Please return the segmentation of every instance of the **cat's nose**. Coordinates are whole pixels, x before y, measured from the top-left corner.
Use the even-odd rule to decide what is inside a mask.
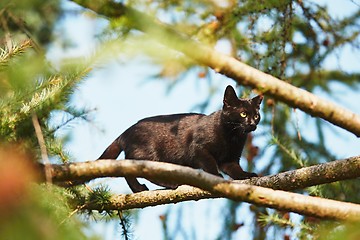
[[[256,125],[254,124],[250,124],[249,127],[249,131],[253,131],[256,130]]]

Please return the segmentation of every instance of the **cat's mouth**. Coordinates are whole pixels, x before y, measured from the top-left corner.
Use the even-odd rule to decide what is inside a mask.
[[[249,133],[256,130],[257,126],[256,128],[256,125],[250,125],[252,126],[247,126],[244,131],[244,133]]]
[[[241,124],[232,122],[228,122],[228,124],[233,125],[232,130],[239,131],[243,134],[247,134],[251,132],[256,130],[257,126],[255,125],[249,125],[245,126]]]

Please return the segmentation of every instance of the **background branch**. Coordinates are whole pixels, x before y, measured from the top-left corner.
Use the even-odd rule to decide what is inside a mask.
[[[313,116],[319,117],[353,133],[359,137],[360,135],[360,116],[329,101],[320,98],[313,94],[260,71],[239,61],[232,57],[218,52],[175,31],[171,27],[160,22],[145,14],[121,4],[110,1],[73,0],[78,4],[108,18],[117,18],[123,16],[129,19],[133,28],[142,31],[163,44],[167,46],[183,53],[199,63],[210,67],[216,71],[225,75],[233,79],[240,84],[254,88],[261,92],[285,103],[292,107],[298,108]]]
[[[360,215],[360,205],[313,197],[305,196],[298,194],[281,191],[235,182],[231,182],[199,170],[172,164],[149,161],[129,160],[113,161],[115,160],[100,160],[88,162],[54,165],[51,166],[52,174],[52,178],[54,182],[74,180],[89,180],[98,177],[122,177],[126,176],[139,177],[143,177],[150,180],[157,180],[190,185],[203,189],[209,192],[209,193],[194,189],[183,191],[179,187],[179,190],[171,191],[165,190],[118,196],[117,201],[112,200],[112,202],[109,206],[118,209],[125,209],[129,208],[150,206],[188,200],[194,200],[202,198],[219,197],[225,197],[233,200],[249,202],[255,204],[278,209],[317,217],[337,219],[358,219]],[[319,181],[314,179],[322,175],[331,176],[332,171],[336,170],[337,166],[347,166],[343,169],[350,175],[334,175],[342,179],[360,177],[360,156],[348,159],[336,161],[331,163],[327,163],[276,175],[268,177],[263,177],[263,181],[249,180],[254,182],[271,185],[269,182],[275,182],[276,188],[282,188],[280,183],[282,180],[286,190],[290,188],[289,182],[294,183],[298,180],[303,183],[299,185],[296,183],[293,189],[305,186],[306,179],[313,179],[315,184],[328,182],[338,180],[332,177],[325,177],[326,180]],[[101,207],[102,210],[107,209],[106,205]],[[312,183],[308,180],[309,187]],[[97,206],[92,206],[95,210]]]

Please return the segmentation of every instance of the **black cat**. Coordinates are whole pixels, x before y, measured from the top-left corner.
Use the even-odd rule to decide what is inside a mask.
[[[222,109],[209,115],[191,113],[187,114],[180,114],[157,116],[143,119],[129,128],[116,139],[104,152],[98,159],[116,159],[120,152],[124,151],[127,159],[149,160],[172,163],[204,170],[209,173],[220,176],[219,170],[225,173],[234,179],[244,179],[258,176],[257,174],[243,171],[239,164],[239,159],[242,153],[248,133],[255,130],[260,120],[259,108],[263,97],[259,96],[249,99],[238,99],[234,90],[231,86],[227,86],[224,96]],[[148,189],[144,184],[140,184],[135,177],[127,177],[126,181],[133,192],[143,191]],[[157,182],[153,182],[158,185],[169,187],[177,187],[165,183]]]

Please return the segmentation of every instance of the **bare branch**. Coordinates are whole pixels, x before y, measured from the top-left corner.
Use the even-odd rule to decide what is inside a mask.
[[[294,190],[327,183],[360,177],[360,156],[356,156],[349,158],[302,168],[273,175],[238,181],[237,182],[271,188],[281,190]],[[79,163],[73,163],[60,165],[52,164],[52,177],[54,182],[75,181],[87,181],[101,177],[117,177],[132,176],[131,173],[124,172],[123,168],[126,168],[126,164],[136,164],[139,162],[148,162],[146,161],[131,160],[111,161],[98,160]],[[163,163],[154,163],[158,165]],[[182,166],[174,165],[180,168]],[[186,168],[193,170],[192,168]]]
[[[114,198],[109,206],[101,206],[102,209],[112,208],[121,209],[150,206],[189,200],[195,200],[203,198],[225,197],[233,200],[249,202],[255,204],[287,211],[324,218],[339,219],[358,219],[360,215],[360,205],[312,197],[245,184],[237,182],[231,182],[199,170],[172,164],[149,161],[131,160],[100,160],[87,162],[58,165],[51,165],[53,182],[77,180],[89,180],[98,177],[122,177],[126,176],[137,177],[143,177],[150,180],[156,180],[191,185],[206,190],[207,192],[196,189],[180,188],[176,190],[165,190],[144,192],[127,195],[121,195]],[[360,177],[360,156],[318,165],[272,176],[252,179],[247,182],[272,186],[280,190],[282,185],[286,189],[294,189],[306,186],[350,178]],[[338,172],[340,166],[344,174],[335,174],[339,179],[332,177],[332,172]],[[99,210],[100,206],[88,204],[87,208]],[[318,180],[321,176],[323,180]]]
[[[360,138],[360,116],[329,101],[320,98],[313,94],[260,71],[239,61],[234,58],[216,51],[177,32],[170,26],[164,24],[143,13],[128,7],[120,3],[99,0],[95,1],[85,0],[72,0],[80,5],[106,17],[111,18],[116,18],[122,16],[128,18],[133,27],[147,34],[158,41],[167,46],[183,53],[199,63],[210,67],[216,71],[225,75],[233,79],[240,84],[254,88],[261,92],[287,104],[292,107],[298,108],[311,115],[322,118],[338,126],[351,132]]]
[[[38,142],[40,147],[41,153],[42,158],[45,164],[45,170],[46,182],[51,183],[52,183],[51,174],[51,167],[45,144],[44,136],[43,136],[41,128],[37,115],[34,113],[32,116],[32,120]]]

